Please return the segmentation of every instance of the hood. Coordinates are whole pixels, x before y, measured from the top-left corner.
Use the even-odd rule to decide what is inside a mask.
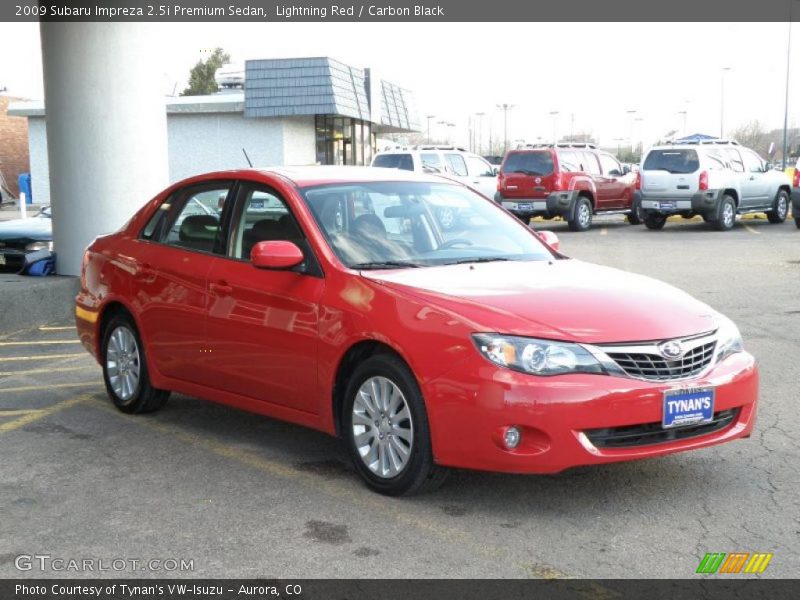
[[[688,336],[717,329],[716,311],[680,290],[662,282],[644,276],[570,259],[550,261],[481,263],[412,269],[361,272],[365,278],[416,297],[466,321],[473,330],[590,343],[611,343],[658,340]]]
[[[27,219],[17,219],[6,221],[0,221],[0,241],[5,242],[20,242],[29,243],[35,241],[52,241],[52,219],[45,217],[32,217]]]

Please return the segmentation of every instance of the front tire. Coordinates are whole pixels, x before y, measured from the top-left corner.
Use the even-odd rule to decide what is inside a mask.
[[[591,227],[592,219],[592,208],[590,200],[584,196],[580,196],[577,200],[573,212],[572,219],[567,222],[570,230],[578,232],[586,231]]]
[[[728,195],[724,195],[720,203],[717,220],[714,223],[716,227],[719,231],[729,231],[734,227],[736,214],[736,208],[735,203],[732,197]]]
[[[428,422],[424,402],[415,378],[403,361],[390,354],[380,354],[369,358],[356,369],[346,387],[342,430],[350,456],[356,470],[369,488],[379,493],[390,496],[410,495],[434,489],[442,483],[448,471],[434,463]]]
[[[660,230],[664,228],[667,219],[666,215],[650,213],[645,215],[644,219],[644,223],[647,228],[651,230]]]
[[[169,396],[169,391],[155,389],[150,382],[147,361],[141,340],[134,323],[128,315],[121,314],[114,317],[105,329],[102,347],[102,357],[103,375],[107,393],[116,407],[124,413],[137,414],[152,412],[162,408]]]
[[[789,194],[784,190],[779,190],[774,201],[772,210],[767,215],[768,221],[773,224],[782,224],[786,219],[788,214],[789,204]]]

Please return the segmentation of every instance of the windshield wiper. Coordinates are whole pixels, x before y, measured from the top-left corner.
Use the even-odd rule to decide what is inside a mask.
[[[466,258],[455,261],[443,263],[445,265],[465,264],[474,263],[484,263],[491,262],[508,261],[512,259],[504,257],[474,257],[472,258]]]
[[[372,262],[368,262],[356,263],[350,266],[350,268],[358,270],[380,269],[403,268],[418,268],[424,266],[416,263],[397,261],[376,261]]]
[[[513,173],[518,173],[527,175],[532,176],[541,176],[542,174],[538,172],[530,170],[520,169],[510,171]]]

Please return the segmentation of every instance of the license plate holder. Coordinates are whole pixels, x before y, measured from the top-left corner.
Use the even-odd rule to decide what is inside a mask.
[[[660,202],[659,207],[662,210],[675,210],[676,208],[676,203],[674,202]]]
[[[533,209],[532,203],[518,203],[517,206],[517,210],[524,211],[529,211]]]
[[[679,388],[665,391],[663,395],[663,408],[662,427],[666,429],[706,423],[713,421],[715,398],[715,391],[713,387],[692,387],[688,388]]]

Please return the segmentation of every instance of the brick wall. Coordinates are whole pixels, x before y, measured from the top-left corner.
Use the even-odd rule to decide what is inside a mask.
[[[8,104],[21,99],[12,97],[0,95],[0,170],[12,194],[17,198],[19,193],[18,182],[18,177],[21,172],[29,172],[28,126],[26,117],[11,117],[7,115]]]

